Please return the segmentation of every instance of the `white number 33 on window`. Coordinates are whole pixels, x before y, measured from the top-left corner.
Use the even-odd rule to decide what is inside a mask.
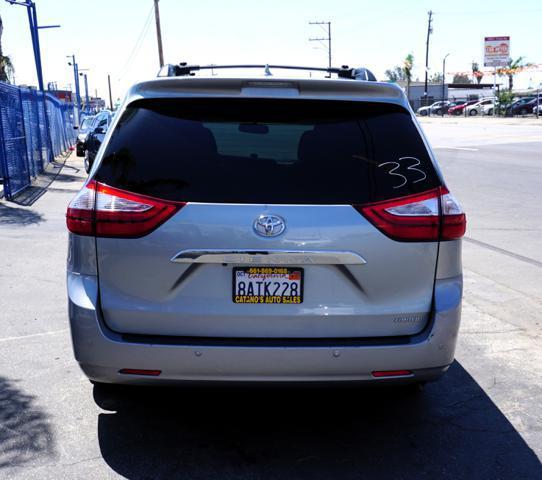
[[[426,180],[427,176],[423,170],[418,168],[421,163],[419,159],[415,157],[401,157],[396,161],[391,161],[382,163],[378,165],[378,168],[388,166],[387,173],[395,178],[398,183],[392,187],[393,189],[401,188],[409,182],[416,183]]]

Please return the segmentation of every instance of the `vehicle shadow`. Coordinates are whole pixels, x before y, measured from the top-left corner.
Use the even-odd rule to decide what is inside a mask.
[[[0,225],[21,225],[25,226],[34,224],[38,224],[44,221],[44,216],[31,210],[11,206],[0,203]]]
[[[47,415],[35,405],[33,396],[27,395],[15,386],[13,381],[0,376],[0,478],[9,478],[3,476],[2,470],[19,466],[30,461],[34,461],[38,457],[46,459],[55,456],[54,438]]]
[[[99,414],[98,435],[102,456],[114,471],[128,479],[159,478],[295,478],[326,479],[351,478],[405,479],[542,478],[542,466],[536,455],[476,382],[458,363],[454,363],[447,375],[440,381],[427,385],[421,394],[403,387],[385,388],[252,389],[212,388],[145,389],[141,387],[95,388],[94,397],[99,406],[113,412]]]

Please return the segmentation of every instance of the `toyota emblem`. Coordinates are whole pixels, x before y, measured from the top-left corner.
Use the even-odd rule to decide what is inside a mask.
[[[253,227],[256,233],[262,236],[269,237],[277,236],[281,234],[285,229],[285,221],[280,217],[276,215],[260,215],[255,221]]]

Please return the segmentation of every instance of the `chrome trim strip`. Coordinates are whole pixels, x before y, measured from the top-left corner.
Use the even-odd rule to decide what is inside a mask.
[[[195,263],[226,264],[254,264],[285,265],[362,265],[367,263],[365,259],[356,253],[347,251],[301,251],[279,250],[257,250],[253,249],[243,250],[215,249],[192,249],[181,251],[171,258],[171,262],[188,264]]]

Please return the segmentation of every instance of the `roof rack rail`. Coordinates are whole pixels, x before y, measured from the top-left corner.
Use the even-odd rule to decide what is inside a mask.
[[[307,71],[318,71],[336,75],[340,78],[368,81],[376,81],[376,78],[372,72],[366,68],[362,67],[358,68],[351,68],[347,65],[344,65],[339,68],[335,67],[316,67],[285,65],[261,64],[242,64],[220,65],[188,65],[185,61],[176,65],[170,64],[164,65],[158,74],[158,77],[191,76],[195,75],[196,71],[204,70],[225,69],[263,69],[266,76],[272,75],[269,69],[281,69]]]

